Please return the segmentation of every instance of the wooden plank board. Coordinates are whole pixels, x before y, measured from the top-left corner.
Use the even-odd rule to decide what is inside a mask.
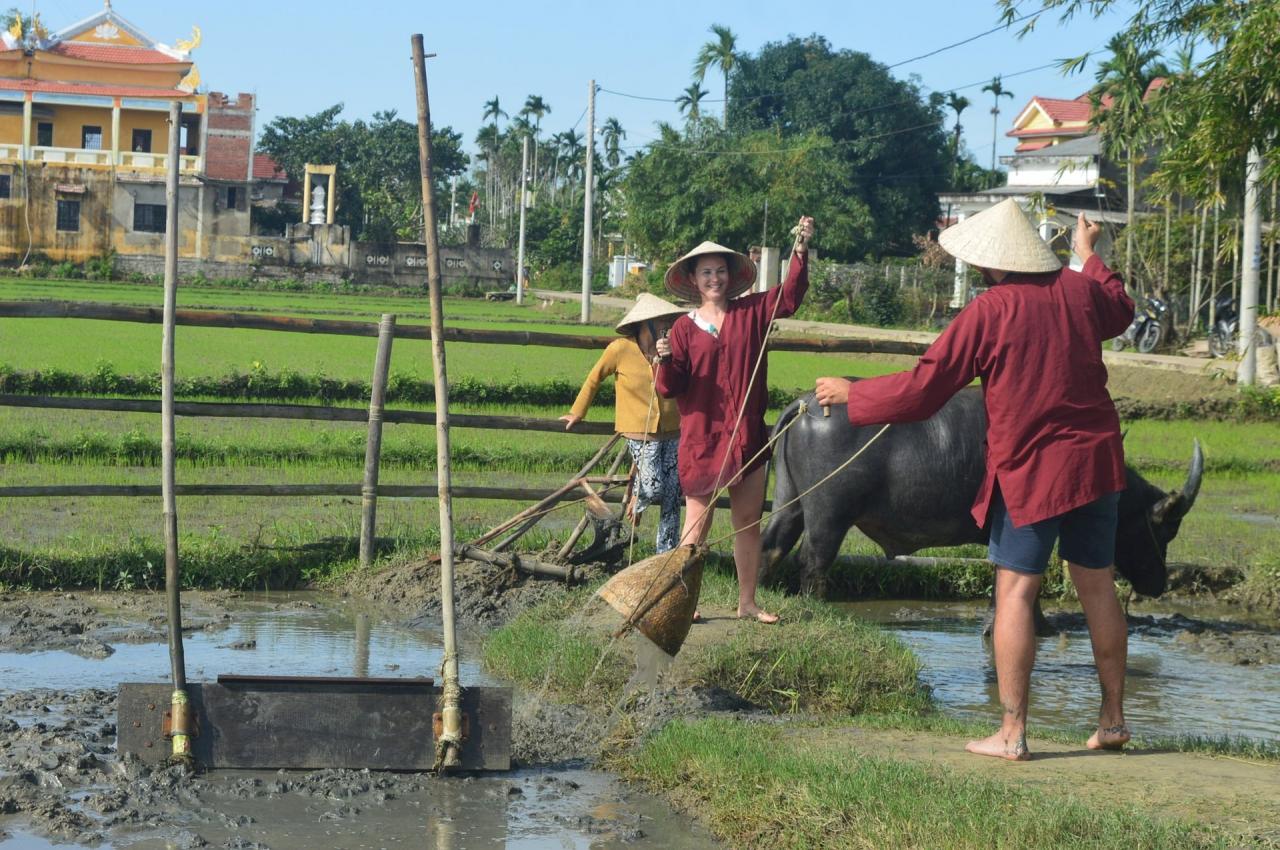
[[[265,679],[188,684],[188,694],[200,727],[193,747],[197,763],[204,768],[245,769],[304,769],[341,768],[406,771],[431,770],[436,752],[431,718],[440,707],[440,687],[425,679],[385,680]],[[462,748],[462,770],[509,770],[511,765],[511,689],[503,687],[472,687],[463,689],[462,710],[467,719],[467,736]],[[169,684],[125,683],[119,686],[117,748],[120,753],[132,753],[146,763],[159,764],[167,758],[170,748],[161,731],[173,689]]]

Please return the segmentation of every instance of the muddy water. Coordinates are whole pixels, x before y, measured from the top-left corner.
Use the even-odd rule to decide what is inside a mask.
[[[1280,660],[1275,653],[1280,641],[1273,628],[1220,619],[1229,612],[1196,612],[1196,620],[1165,612],[1131,620],[1126,698],[1127,721],[1143,736],[1184,735],[1239,736],[1280,740]],[[985,603],[931,603],[914,600],[844,603],[847,612],[890,628],[918,653],[923,665],[923,677],[940,703],[952,714],[983,719],[998,718],[999,702],[989,645],[980,635]],[[1099,695],[1087,630],[1074,613],[1046,611],[1051,621],[1064,627],[1058,635],[1039,639],[1032,683],[1030,722],[1062,728],[1086,728],[1096,717]]]
[[[267,848],[594,848],[627,847],[692,849],[718,846],[709,835],[659,801],[623,786],[611,776],[571,763],[484,777],[436,779],[426,775],[364,773],[348,771],[290,772],[220,771],[190,780],[120,762],[113,753],[114,688],[122,681],[165,681],[168,669],[167,650],[152,628],[139,628],[126,617],[117,622],[107,610],[108,626],[92,632],[111,651],[90,657],[63,650],[0,653],[0,812],[17,812],[0,818],[0,848]],[[204,624],[185,639],[188,677],[207,682],[221,673],[399,676],[435,675],[440,662],[439,636],[427,630],[403,628],[358,603],[309,594],[277,594],[240,597],[221,614],[191,621]],[[463,683],[490,683],[474,664],[462,664]]]

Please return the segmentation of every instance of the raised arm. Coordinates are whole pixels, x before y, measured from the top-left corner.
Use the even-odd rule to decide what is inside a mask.
[[[1123,333],[1133,319],[1134,313],[1134,303],[1125,290],[1122,278],[1107,266],[1093,250],[1101,235],[1101,226],[1095,222],[1090,222],[1082,211],[1078,217],[1077,224],[1073,238],[1073,249],[1083,262],[1082,273],[1095,284],[1093,295],[1099,318],[1099,330],[1102,339],[1110,339]]]
[[[587,376],[574,402],[568,415],[559,418],[566,423],[566,430],[570,429],[585,417],[602,381],[606,378],[616,373],[621,340],[615,340],[605,350]]]

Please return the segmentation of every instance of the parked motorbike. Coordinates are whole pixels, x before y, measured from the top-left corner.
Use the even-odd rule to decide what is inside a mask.
[[[1209,334],[1208,341],[1210,354],[1214,357],[1224,357],[1235,351],[1237,347],[1239,317],[1236,302],[1230,295],[1218,296],[1215,305],[1215,323]]]
[[[1113,351],[1122,351],[1127,347],[1131,346],[1141,353],[1148,354],[1160,347],[1170,333],[1169,306],[1165,300],[1150,295],[1136,312],[1134,320],[1121,336],[1115,338],[1112,342]]]

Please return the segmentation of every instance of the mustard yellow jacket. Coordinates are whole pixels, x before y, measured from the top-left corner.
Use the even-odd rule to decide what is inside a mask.
[[[611,375],[616,375],[615,429],[618,433],[639,438],[645,436],[662,439],[678,436],[680,419],[675,400],[662,398],[654,392],[652,370],[636,342],[628,337],[620,337],[608,346],[587,377],[571,409],[573,415],[584,418],[601,382]]]

